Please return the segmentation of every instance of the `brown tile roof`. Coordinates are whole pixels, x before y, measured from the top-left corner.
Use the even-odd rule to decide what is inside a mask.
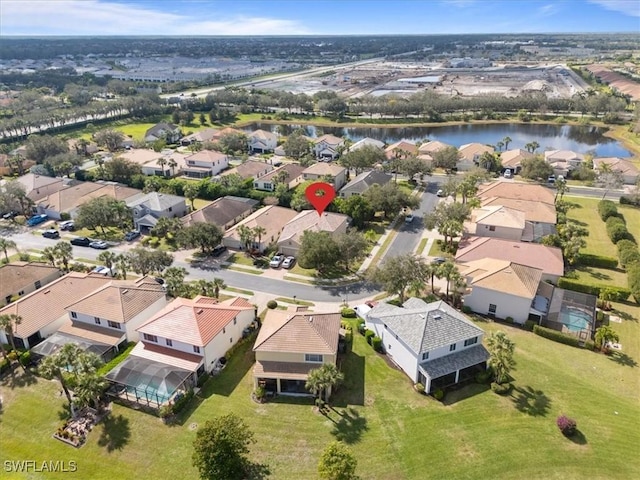
[[[323,231],[334,233],[339,230],[346,230],[346,226],[348,221],[348,216],[340,213],[324,212],[321,216],[314,210],[304,210],[299,213],[283,227],[278,242],[282,242],[292,240],[299,244],[301,242],[300,238],[305,231],[312,231],[316,232]]]
[[[36,281],[40,281],[56,272],[61,273],[59,269],[44,263],[14,262],[0,266],[0,299],[3,299],[28,287],[33,287]]]
[[[625,175],[636,176],[640,174],[640,170],[638,168],[635,164],[628,160],[617,157],[599,157],[593,159],[594,170],[598,170],[601,164],[606,164],[611,166],[612,171],[617,171]]]
[[[465,238],[461,241],[455,258],[457,263],[466,263],[487,258],[509,261],[530,267],[540,269],[548,275],[564,276],[564,265],[562,251],[558,248],[534,243],[513,241],[496,238],[474,236]]]
[[[282,362],[270,361],[256,361],[253,371],[254,377],[261,378],[276,378],[296,380],[306,380],[310,371],[315,368],[319,368],[317,364],[309,363]]]
[[[331,134],[326,134],[312,140],[315,144],[317,144],[324,141],[325,142],[330,145],[334,145],[335,146],[339,145],[344,142],[344,140]]]
[[[143,165],[147,163],[155,160],[163,156],[162,154],[153,150],[147,149],[133,149],[120,153],[118,156],[131,162],[135,163],[139,165]]]
[[[276,178],[280,171],[284,171],[288,173],[288,175],[285,180],[286,183],[290,183],[303,174],[305,167],[302,166],[296,163],[289,163],[277,168],[271,172],[261,177],[260,176],[260,180],[266,182]]]
[[[481,155],[486,152],[491,153],[495,151],[493,147],[484,144],[478,143],[469,143],[471,144],[460,145],[459,150],[462,159],[473,160],[475,155]]]
[[[224,128],[216,131],[211,138],[212,141],[216,141],[225,136],[231,134],[243,134],[245,133],[241,131],[230,127],[226,127]]]
[[[521,166],[522,160],[532,158],[535,156],[531,153],[522,149],[512,149],[500,153],[500,158],[502,166],[506,168],[515,168]]]
[[[402,140],[388,146],[385,151],[387,158],[392,158],[398,153],[406,155],[418,155],[418,147],[414,143],[404,140]]]
[[[213,163],[219,161],[223,161],[227,159],[227,155],[220,152],[209,150],[202,150],[185,157],[186,162],[187,161],[191,160],[199,162],[206,162]]]
[[[511,182],[498,180],[487,184],[480,185],[478,191],[477,196],[482,199],[492,197],[504,198],[531,201],[543,202],[551,205],[555,205],[555,192],[544,186],[518,182]]]
[[[19,177],[15,180],[23,185],[26,193],[28,197],[34,201],[65,187],[63,179],[50,177],[29,173]]]
[[[218,131],[218,129],[211,128],[207,128],[198,132],[188,135],[182,138],[183,141],[192,141],[201,142],[210,141],[215,135]]]
[[[346,169],[342,166],[326,162],[318,162],[303,170],[303,174],[315,175],[320,176],[326,175],[337,176],[344,172]]]
[[[118,332],[96,325],[87,324],[83,322],[74,322],[68,318],[58,331],[64,333],[109,345],[114,346],[118,345],[125,334],[123,331]]]
[[[85,197],[93,192],[102,188],[100,184],[89,182],[82,182],[77,184],[68,186],[42,199],[37,203],[44,207],[59,212],[64,212],[77,207],[83,203]]]
[[[240,239],[237,229],[240,225],[244,225],[250,228],[254,228],[260,225],[268,231],[262,235],[262,239],[267,243],[276,242],[283,227],[299,213],[294,210],[278,206],[267,206],[258,210],[227,230],[224,236],[226,238],[232,238],[239,241]]]
[[[419,152],[425,154],[432,154],[439,151],[452,146],[440,141],[434,140],[421,144],[419,148]]]
[[[259,202],[255,200],[240,197],[226,196],[218,199],[198,210],[182,217],[182,223],[188,226],[194,223],[212,223],[224,228],[229,223],[238,217],[255,209]]]
[[[524,212],[526,221],[554,224],[556,223],[556,212],[554,204],[549,204],[534,200],[524,200],[505,198],[490,197],[481,199],[481,206],[493,206],[497,205],[507,207]]]
[[[84,297],[91,292],[108,284],[111,280],[106,277],[72,272],[0,309],[0,315],[7,314],[18,314],[22,319],[22,323],[16,327],[15,335],[22,338],[30,336],[55,320],[67,315],[66,306],[70,303]]]
[[[544,152],[545,160],[550,163],[559,162],[564,162],[572,160],[584,160],[584,156],[583,154],[568,150],[552,150]]]
[[[222,305],[227,305],[235,307],[249,307],[253,309],[256,307],[247,300],[241,297],[235,297],[233,298],[227,299],[221,302],[219,302],[221,306]]]
[[[336,354],[339,335],[341,317],[339,313],[326,314],[312,313],[305,314],[274,310],[268,310],[257,338],[253,349],[254,351],[326,354]]]
[[[138,342],[131,352],[131,356],[142,358],[155,362],[157,362],[190,371],[196,371],[203,359],[203,357],[173,349],[143,342]]]
[[[525,229],[525,216],[524,212],[500,205],[495,205],[493,206],[485,206],[475,209],[471,213],[470,221],[477,224],[499,226],[507,228],[516,228]]]
[[[120,323],[125,323],[144,311],[152,304],[165,297],[165,293],[159,289],[126,285],[109,284],[66,306],[67,311],[81,313],[86,315],[98,317]]]
[[[472,287],[477,286],[491,290],[532,299],[536,294],[542,275],[542,270],[504,260],[499,260],[488,258],[472,261],[460,266],[463,275],[472,278],[468,285]]]
[[[254,309],[253,305],[232,305],[219,303],[214,299],[203,297],[197,297],[193,299],[177,298],[137,329],[139,332],[154,335],[197,346],[205,346],[215,338],[222,329],[230,323],[241,312]]]
[[[272,171],[274,167],[268,163],[249,160],[231,169],[226,171],[222,174],[223,176],[228,175],[235,174],[239,175],[242,179],[251,178],[259,178],[264,175]]]

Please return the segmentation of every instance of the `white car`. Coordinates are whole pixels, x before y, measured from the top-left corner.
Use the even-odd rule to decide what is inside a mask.
[[[508,170],[505,170],[504,174],[504,178],[512,178],[512,173],[510,169],[506,169]]]
[[[105,276],[116,276],[118,270],[114,267],[111,268],[111,271],[108,267],[104,266],[96,266],[92,271],[92,273],[97,274],[99,274]]]
[[[444,191],[441,189],[439,189],[436,194],[439,197],[444,197],[445,195],[444,196]]]
[[[411,213],[405,216],[405,222],[408,223],[412,223],[414,219],[414,215]]]
[[[279,268],[282,264],[285,259],[284,255],[278,254],[273,257],[269,263],[270,268]]]
[[[295,257],[291,256],[287,256],[284,260],[282,264],[282,267],[286,269],[289,269],[293,267],[295,263]]]

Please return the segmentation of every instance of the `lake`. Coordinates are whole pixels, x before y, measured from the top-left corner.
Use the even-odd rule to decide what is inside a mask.
[[[403,139],[414,141],[438,140],[457,147],[469,143],[496,144],[508,135],[512,140],[508,149],[524,148],[525,144],[535,141],[540,145],[538,151],[553,150],[571,150],[581,153],[594,152],[597,157],[628,157],[632,154],[624,148],[621,143],[604,135],[605,129],[592,126],[577,126],[546,124],[470,124],[429,127],[319,127],[308,125],[292,125],[282,125],[288,133],[300,127],[304,128],[309,136],[316,137],[322,134],[332,134],[339,137],[346,137],[355,142],[367,136],[390,144]],[[245,131],[260,129],[276,132],[278,125],[256,122],[241,129]]]

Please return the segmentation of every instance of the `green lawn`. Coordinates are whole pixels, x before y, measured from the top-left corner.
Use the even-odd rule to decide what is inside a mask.
[[[312,302],[307,301],[285,297],[278,297],[274,299],[278,302],[281,302],[299,305],[302,306],[314,306],[316,305]]]
[[[586,267],[580,266],[570,272],[566,276],[569,278],[575,279],[586,285],[606,285],[627,288],[627,280],[626,271],[619,269],[609,269],[590,267]]]
[[[212,201],[210,200],[208,200],[196,198],[195,200],[194,198],[194,210],[197,210],[203,208],[208,205],[212,203]]]
[[[314,412],[309,401],[283,398],[259,406],[251,400],[253,359],[249,343],[241,347],[223,372],[206,384],[195,404],[178,425],[167,426],[154,416],[115,405],[110,420],[90,433],[87,444],[77,451],[50,437],[59,424],[63,403],[57,383],[38,379],[36,384],[12,386],[10,376],[3,380],[2,430],[12,434],[0,436],[3,459],[76,460],[81,478],[195,478],[197,474],[190,464],[191,444],[195,436],[189,425],[201,425],[213,416],[234,412],[245,420],[257,438],[250,457],[255,461],[267,464],[273,479],[316,478],[316,465],[323,447],[337,437],[350,445],[359,460],[358,473],[362,479],[465,479],[484,478],[627,479],[640,477],[640,457],[634,454],[640,444],[637,367],[625,365],[613,358],[558,344],[518,329],[491,323],[480,323],[486,331],[504,329],[517,345],[513,394],[503,398],[475,384],[447,395],[443,404],[417,394],[406,377],[373,351],[359,334],[355,334],[353,350],[341,363],[347,379],[332,400],[333,408],[326,417]],[[575,442],[562,437],[555,425],[555,419],[561,412],[576,419],[581,434]],[[624,325],[636,340],[632,363],[637,357],[638,322],[626,319]],[[65,474],[50,474],[45,478],[64,478]],[[2,478],[28,478],[10,474]]]
[[[232,264],[248,266],[253,267],[253,259],[245,254],[243,253],[233,253],[225,260]]]

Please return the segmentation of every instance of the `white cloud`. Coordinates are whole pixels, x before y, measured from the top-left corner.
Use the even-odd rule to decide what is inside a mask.
[[[613,11],[619,12],[624,14],[630,16],[640,17],[640,3],[636,0],[588,0],[592,3]]]
[[[310,33],[306,27],[297,22],[281,19],[256,16],[225,16],[211,9],[211,13],[205,17],[188,15],[188,12],[178,14],[166,13],[150,8],[98,0],[2,0],[0,11],[0,31],[5,35],[205,35],[269,35],[306,34]]]
[[[547,17],[555,15],[560,9],[558,5],[556,4],[547,4],[538,8],[537,13],[539,16],[543,17]]]

